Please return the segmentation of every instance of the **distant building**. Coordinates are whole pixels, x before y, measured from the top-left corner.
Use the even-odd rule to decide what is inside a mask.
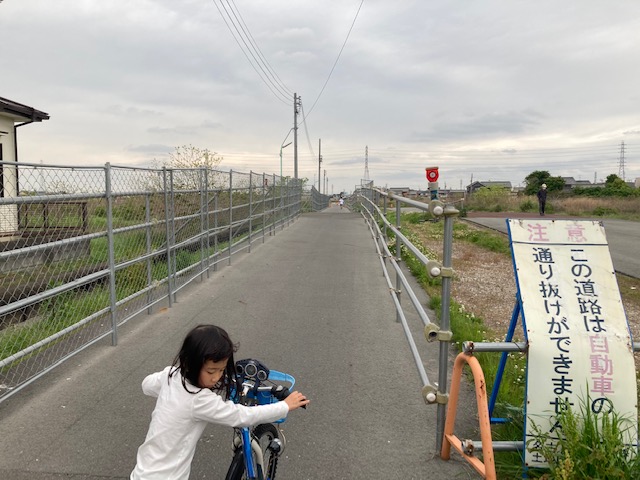
[[[563,191],[569,191],[577,187],[587,188],[596,186],[588,180],[577,180],[573,177],[560,177],[565,181]]]
[[[482,188],[489,188],[494,187],[503,188],[511,192],[512,190],[512,185],[510,181],[475,181],[466,187],[466,192],[469,194],[473,194],[478,190]]]
[[[415,198],[417,195],[417,190],[409,187],[390,187],[392,188],[387,189],[397,195],[410,198]]]

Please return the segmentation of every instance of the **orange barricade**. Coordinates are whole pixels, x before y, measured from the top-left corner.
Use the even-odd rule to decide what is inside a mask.
[[[474,469],[484,478],[491,480],[496,480],[496,476],[492,438],[485,380],[482,369],[477,359],[473,355],[462,352],[456,358],[452,374],[452,380],[444,430],[444,435],[441,453],[441,458],[447,461],[450,457],[450,450],[452,445]],[[462,441],[452,433],[455,425],[456,412],[463,367],[466,362],[471,369],[474,380],[481,438],[483,461],[473,456],[473,448],[465,448]]]

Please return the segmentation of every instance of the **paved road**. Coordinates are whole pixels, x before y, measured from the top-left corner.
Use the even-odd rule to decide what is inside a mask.
[[[285,425],[288,444],[279,472],[281,479],[471,479],[480,477],[455,454],[448,463],[439,459],[435,451],[436,407],[425,405],[420,394],[421,384],[401,325],[395,322],[395,313],[368,228],[360,216],[333,206],[323,212],[304,215],[290,226],[253,248],[250,254],[234,257],[233,265],[211,274],[210,278],[179,293],[178,303],[130,321],[119,331],[119,345],[113,348],[107,341],[94,345],[0,404],[0,478],[4,480],[71,480],[126,479],[135,462],[136,449],[145,437],[154,401],[141,393],[140,383],[146,374],[160,369],[172,361],[185,333],[198,323],[216,323],[226,328],[240,345],[238,358],[253,356],[297,376],[299,388],[313,400],[308,410],[293,412]],[[212,426],[205,431],[194,460],[191,479],[222,479],[230,460],[231,430]],[[457,431],[463,438],[477,426],[472,390],[464,388],[465,407],[458,414]],[[429,377],[436,380],[437,345],[420,342],[420,347]],[[408,318],[420,330],[417,320]]]
[[[614,267],[616,271],[635,278],[640,278],[640,255],[638,255],[640,244],[640,222],[634,222],[611,219],[604,219],[603,222]],[[500,218],[496,217],[467,217],[465,220],[507,233],[506,221],[507,213],[505,216]],[[549,216],[544,218],[563,218],[561,217]],[[514,213],[510,218],[519,218]]]

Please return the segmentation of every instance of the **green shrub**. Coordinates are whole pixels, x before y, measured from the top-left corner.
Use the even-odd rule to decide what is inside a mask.
[[[600,217],[615,215],[619,213],[615,210],[615,209],[607,207],[599,206],[594,209],[592,213],[595,216],[602,216]]]
[[[519,206],[519,210],[522,212],[526,212],[535,211],[537,207],[531,199],[527,199],[522,202],[521,202]]]

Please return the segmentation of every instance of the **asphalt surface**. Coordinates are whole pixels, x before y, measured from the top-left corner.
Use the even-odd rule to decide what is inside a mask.
[[[638,254],[640,243],[640,222],[635,222],[612,219],[591,219],[594,220],[599,220],[603,222],[613,264],[616,271],[635,278],[640,278],[640,257]],[[497,217],[467,217],[465,220],[491,228],[507,234],[506,218],[521,218],[516,214],[504,214],[503,216]],[[553,216],[545,216],[544,219],[564,219],[569,217]]]
[[[271,367],[295,375],[298,388],[313,401],[307,410],[292,411],[285,425],[287,447],[278,469],[279,479],[467,479],[481,478],[454,452],[450,461],[442,461],[435,450],[436,407],[425,405],[420,392],[422,387],[402,326],[396,322],[394,308],[368,228],[360,215],[333,206],[323,212],[303,215],[288,227],[254,246],[252,252],[233,257],[233,264],[211,273],[211,277],[180,292],[172,308],[156,308],[154,312],[131,320],[119,330],[119,345],[111,346],[109,339],[91,346],[0,404],[0,478],[4,480],[127,479],[135,463],[136,451],[146,434],[155,399],[144,396],[139,385],[145,376],[171,363],[187,331],[201,322],[222,325],[239,344],[237,358],[256,357]],[[212,425],[205,430],[193,463],[191,479],[222,479],[231,459],[231,429]],[[473,389],[464,384],[456,431],[461,438],[479,438],[471,432],[477,427]],[[438,345],[417,342],[430,378],[437,381]],[[408,319],[420,341],[420,322],[410,314]]]

